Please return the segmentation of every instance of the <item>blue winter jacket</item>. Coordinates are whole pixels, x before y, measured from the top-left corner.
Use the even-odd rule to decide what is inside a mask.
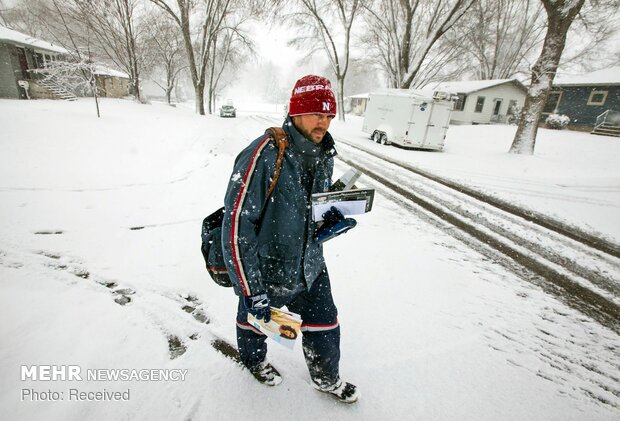
[[[313,240],[315,225],[311,216],[310,193],[329,191],[333,172],[333,158],[336,154],[333,138],[328,132],[320,144],[316,145],[298,132],[289,116],[282,126],[289,138],[289,146],[286,150],[278,182],[270,198],[266,201],[266,196],[275,168],[275,163],[278,151],[272,140],[266,135],[257,138],[237,156],[225,198],[225,213],[222,229],[222,243],[225,262],[236,294],[248,296],[264,291],[268,292],[272,305],[279,306],[286,304],[301,291],[309,288],[325,267],[322,245]],[[308,178],[307,166],[314,167],[313,179]],[[266,206],[260,226],[256,226],[263,206]]]

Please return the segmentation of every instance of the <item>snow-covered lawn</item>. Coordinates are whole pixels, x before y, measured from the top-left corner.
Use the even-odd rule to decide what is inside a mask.
[[[354,420],[608,420],[620,417],[618,368],[620,337],[472,251],[419,216],[378,195],[372,212],[358,218],[358,228],[325,246],[342,332],[341,375],[361,388],[362,400],[353,406],[341,405],[311,388],[300,347],[292,352],[271,343],[269,357],[282,373],[285,382],[275,388],[266,388],[208,344],[216,335],[234,343],[236,299],[231,290],[218,287],[208,279],[199,250],[201,218],[221,205],[235,155],[265,129],[265,121],[241,106],[238,119],[196,116],[189,108],[104,99],[101,119],[96,118],[91,99],[74,102],[0,100],[0,404],[3,420],[83,420],[256,419],[291,420],[339,419]],[[346,124],[334,123],[332,132],[484,188],[618,239],[619,176],[617,140],[577,133],[542,131],[534,157],[506,156],[514,127],[451,127],[445,153],[426,153],[372,145],[359,130],[361,121],[352,117]],[[77,365],[84,369],[187,369],[184,381],[21,381],[20,365]],[[70,388],[84,391],[130,392],[130,400],[119,402],[78,402],[68,400]],[[26,390],[63,393],[63,400],[52,402],[21,398]],[[201,323],[181,308],[193,304],[210,318],[210,324]],[[168,340],[177,336],[187,351],[172,359]],[[131,303],[119,306],[117,290],[134,289]]]

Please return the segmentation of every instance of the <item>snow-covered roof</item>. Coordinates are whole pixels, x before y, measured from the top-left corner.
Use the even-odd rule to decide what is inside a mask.
[[[130,79],[129,75],[123,72],[106,67],[101,65],[97,65],[95,68],[94,74],[102,76],[120,77],[121,78]]]
[[[429,90],[460,93],[467,94],[500,85],[504,84],[511,83],[525,91],[525,87],[516,79],[497,79],[493,80],[458,81],[438,82],[432,82],[426,85],[423,89],[425,90]]]
[[[38,39],[14,30],[12,30],[3,26],[0,26],[0,41],[6,41],[43,50],[65,54],[69,51],[60,46],[52,44],[52,43]]]
[[[558,74],[555,79],[553,85],[607,85],[620,84],[620,66],[610,67],[612,68],[603,69],[585,74],[579,75],[564,75]]]
[[[434,91],[430,90],[410,89],[403,89],[388,88],[374,91],[370,94],[392,95],[413,97],[428,100],[432,100],[434,95]]]
[[[347,98],[359,98],[363,99],[366,98],[366,100],[369,96],[369,94],[367,93],[362,93],[360,94],[352,95]]]

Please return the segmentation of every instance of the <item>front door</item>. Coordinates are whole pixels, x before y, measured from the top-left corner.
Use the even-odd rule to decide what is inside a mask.
[[[22,74],[18,73],[15,75],[20,79],[28,79],[28,65],[25,50],[22,48],[17,47],[17,51],[18,57],[21,73]]]
[[[498,116],[500,112],[501,107],[503,100],[501,99],[495,99],[495,103],[493,111],[493,116]]]

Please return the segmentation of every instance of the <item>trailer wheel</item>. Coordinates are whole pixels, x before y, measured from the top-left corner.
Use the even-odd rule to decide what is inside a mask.
[[[373,133],[372,140],[373,140],[377,143],[380,143],[382,133],[378,131],[376,131]]]
[[[380,139],[379,143],[383,145],[388,145],[391,143],[388,140],[387,135],[384,133],[382,133],[380,137]]]

